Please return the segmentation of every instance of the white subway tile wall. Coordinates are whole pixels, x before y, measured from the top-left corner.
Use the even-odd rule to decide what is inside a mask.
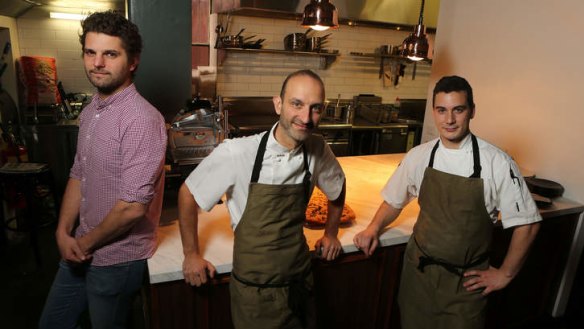
[[[380,60],[375,58],[352,56],[350,52],[372,53],[383,44],[399,45],[409,32],[398,31],[387,29],[363,27],[350,27],[343,25],[337,30],[312,33],[320,36],[331,33],[325,48],[338,50],[340,55],[325,69],[320,57],[312,56],[260,53],[248,53],[228,52],[219,63],[217,81],[217,94],[224,96],[272,96],[278,94],[285,76],[298,69],[312,69],[322,77],[326,85],[327,98],[337,98],[340,93],[342,98],[350,98],[361,93],[371,93],[382,97],[384,102],[389,103],[394,101],[396,97],[405,98],[426,98],[430,72],[430,64],[417,64],[415,79],[412,80],[413,65],[407,65],[404,76],[396,88],[388,79],[379,79]],[[56,58],[57,74],[67,92],[86,93],[93,93],[94,89],[85,76],[79,42],[80,24],[76,21],[57,20],[37,16],[25,17],[17,19],[21,56],[47,56]],[[265,38],[264,49],[284,49],[283,40],[287,34],[295,32],[305,32],[299,21],[238,16],[232,16],[228,33],[235,34],[244,27],[243,36],[257,35],[254,39]],[[429,35],[431,47],[433,43],[433,35]],[[223,16],[218,20],[225,22],[227,17]]]
[[[34,56],[53,57],[56,61],[58,81],[62,81],[64,89],[69,93],[83,93],[90,94],[94,93],[94,88],[88,81],[85,74],[81,54],[81,46],[79,42],[79,34],[81,30],[79,21],[52,19],[42,16],[37,13],[31,13],[33,14],[17,19],[17,25],[21,56]]]
[[[272,96],[278,94],[285,76],[298,69],[310,69],[318,73],[325,82],[327,98],[337,98],[340,93],[342,98],[349,99],[356,95],[366,93],[382,96],[384,103],[392,103],[396,97],[405,98],[426,98],[431,68],[429,64],[417,64],[415,77],[412,81],[413,65],[407,65],[404,76],[400,78],[400,82],[395,88],[390,80],[379,78],[380,58],[375,58],[350,55],[352,52],[363,53],[373,53],[382,45],[399,45],[410,32],[406,32],[387,29],[342,25],[338,30],[319,32],[313,32],[312,36],[321,36],[331,33],[325,49],[338,50],[340,55],[325,69],[322,64],[324,60],[316,56],[291,55],[285,54],[230,52],[220,55],[217,80],[217,94],[224,96]],[[244,37],[256,35],[253,40],[261,38],[267,39],[263,44],[265,49],[285,49],[283,40],[286,34],[306,31],[298,21],[240,16],[232,16],[227,34],[235,34],[245,27]],[[225,24],[227,16],[219,16],[218,21]],[[429,35],[431,47],[433,43],[433,35]]]

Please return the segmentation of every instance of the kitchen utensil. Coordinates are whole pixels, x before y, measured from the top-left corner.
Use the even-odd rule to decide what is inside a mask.
[[[317,52],[320,51],[324,44],[326,43],[327,39],[331,34],[332,33],[330,33],[323,36],[319,36],[311,37],[306,38],[306,48],[304,48],[308,51],[313,51]]]
[[[215,31],[218,35],[218,36],[222,36],[220,35],[225,31],[224,27],[220,24],[216,26]]]
[[[239,38],[237,37],[241,36],[241,34],[245,29],[246,28],[242,28],[235,36],[235,38]]]
[[[227,35],[220,38],[222,47],[227,48],[241,48],[243,45],[243,38],[240,34],[239,36],[235,35]]]
[[[287,35],[286,35],[284,39],[284,46],[285,50],[294,51],[298,51],[305,50],[306,44],[306,35],[303,33],[292,33]]]
[[[306,48],[304,48],[308,51],[318,51],[320,50],[322,45],[321,38],[319,37],[310,37],[306,39]]]
[[[544,197],[551,198],[562,196],[564,191],[564,187],[560,184],[556,182],[549,180],[539,178],[531,177],[525,177],[525,181],[530,192],[538,194]]]
[[[251,41],[245,42],[244,41],[243,48],[248,49],[261,49],[262,47],[262,43],[266,40],[264,39],[259,39],[255,41]]]

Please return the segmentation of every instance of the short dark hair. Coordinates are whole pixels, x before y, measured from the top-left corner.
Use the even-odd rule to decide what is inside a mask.
[[[111,36],[119,37],[122,42],[122,46],[127,53],[130,60],[134,60],[141,54],[142,48],[142,39],[139,33],[138,27],[133,23],[126,19],[123,15],[116,11],[112,10],[107,10],[109,11],[97,12],[90,15],[81,22],[82,29],[83,31],[79,38],[83,50],[85,50],[85,41],[87,33],[90,32],[102,33]]]
[[[321,88],[323,101],[325,98],[325,90],[324,83],[318,74],[317,74],[311,70],[305,69],[301,70],[299,70],[292,73],[287,76],[283,83],[280,94],[280,98],[284,100],[284,97],[287,85],[289,80],[297,76],[307,76],[312,78],[318,82]]]
[[[442,92],[446,93],[463,91],[466,92],[467,100],[467,105],[472,109],[476,108],[475,107],[472,88],[466,79],[459,76],[445,76],[440,79],[436,84],[433,93],[432,105],[434,108],[434,103],[436,94]]]

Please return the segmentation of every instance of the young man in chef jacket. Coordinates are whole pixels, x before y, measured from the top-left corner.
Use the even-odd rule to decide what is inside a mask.
[[[235,328],[297,328],[314,326],[313,317],[306,316],[312,282],[309,251],[303,232],[306,207],[314,186],[318,186],[328,197],[328,216],[323,237],[317,241],[315,247],[326,260],[334,260],[342,250],[337,236],[339,223],[345,197],[345,176],[336,158],[322,137],[311,133],[320,121],[325,97],[324,84],[318,75],[308,69],[291,73],[284,81],[280,95],[273,98],[275,110],[280,117],[270,131],[251,136],[223,141],[189,176],[179,190],[179,222],[184,253],[183,272],[187,284],[201,286],[216,274],[214,266],[202,257],[198,244],[197,221],[198,207],[209,212],[225,193],[234,234],[233,269],[230,282],[231,312]]]
[[[469,125],[475,113],[472,89],[466,79],[456,76],[447,76],[438,81],[433,92],[433,118],[440,137],[416,147],[409,152],[381,192],[384,200],[368,227],[354,237],[354,244],[367,255],[372,255],[379,244],[379,236],[409,202],[417,197],[420,207],[420,213],[406,249],[398,299],[401,314],[402,328],[484,328],[487,294],[507,286],[520,270],[538,230],[541,217],[515,162],[501,150],[472,134]],[[500,216],[503,227],[513,229],[512,239],[506,256],[500,268],[490,267],[488,255],[493,226]]]

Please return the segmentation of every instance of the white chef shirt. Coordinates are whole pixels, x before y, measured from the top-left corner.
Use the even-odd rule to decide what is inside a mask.
[[[495,223],[499,214],[504,228],[541,221],[541,217],[523,178],[515,162],[504,152],[495,146],[477,137],[480,155],[481,175],[484,187],[485,207]],[[432,150],[439,138],[433,140],[418,146],[408,152],[399,166],[382,190],[381,195],[385,201],[397,209],[402,209],[413,199],[418,197],[425,170],[428,166]],[[473,151],[470,133],[462,142],[459,149],[447,149],[440,143],[435,154],[433,168],[443,172],[460,176],[469,177],[474,171]]]
[[[225,193],[227,206],[230,214],[232,228],[235,229],[241,218],[247,202],[248,191],[254,163],[261,138],[266,133],[261,133],[253,136],[224,140],[210,155],[206,157],[188,177],[185,181],[186,185],[194,197],[199,207],[209,212]],[[274,137],[274,130],[278,123],[272,127],[267,143],[258,183],[275,185],[284,184],[295,184],[302,183],[305,175],[303,150],[301,146],[291,151],[279,144]],[[311,179],[312,187],[318,186],[330,200],[336,200],[340,194],[345,177],[344,173],[332,151],[320,135],[313,135],[304,142],[307,152],[309,169],[312,175]]]

